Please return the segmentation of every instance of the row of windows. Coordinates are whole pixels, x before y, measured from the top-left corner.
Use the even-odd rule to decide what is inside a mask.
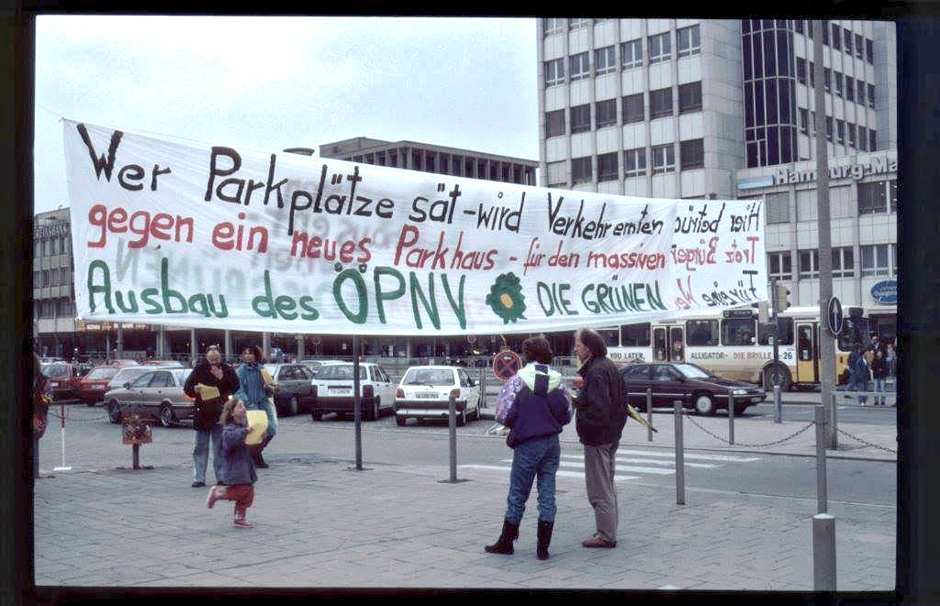
[[[678,104],[679,114],[701,111],[702,107],[701,81],[678,86]],[[651,119],[673,115],[673,87],[649,91],[649,111]],[[621,112],[623,124],[645,121],[644,92],[621,97]],[[618,125],[616,99],[610,99],[594,103],[595,124],[594,129]],[[583,104],[569,108],[570,124],[570,133],[590,131],[592,127],[591,104]],[[566,134],[565,119],[565,109],[546,112],[546,137],[558,136]]]
[[[836,142],[841,145],[845,145],[865,151],[877,151],[877,131],[839,119],[835,123],[835,130]],[[813,136],[816,135],[816,114],[800,107],[798,111],[800,133],[809,135],[809,122],[812,122]],[[826,133],[828,141],[833,142],[833,120],[832,116],[826,116]]]
[[[42,270],[34,270],[33,288],[37,288],[58,286],[70,284],[72,279],[72,271],[67,267]]]
[[[860,277],[879,277],[898,276],[897,244],[875,244],[858,246],[861,259]],[[834,278],[855,278],[854,247],[832,247],[832,270]],[[768,253],[768,275],[769,279],[786,280],[793,280],[793,267],[790,252]],[[819,279],[819,260],[818,249],[798,250],[799,267],[798,279]]]
[[[703,139],[679,141],[680,168],[684,170],[704,167],[704,146]],[[652,174],[670,173],[676,171],[675,144],[671,143],[666,145],[652,146],[650,150]],[[647,175],[647,155],[645,147],[623,151],[624,178]],[[596,155],[597,181],[619,180],[619,168],[620,152]],[[572,182],[575,184],[593,181],[593,164],[591,156],[572,159]],[[550,184],[549,187],[559,187],[565,184]]]
[[[850,208],[847,192],[849,186],[838,187],[831,190],[830,214],[832,219],[851,217],[857,210],[857,216],[885,213],[896,213],[898,204],[897,189],[897,181],[892,179],[857,184],[857,207]],[[790,223],[790,195],[786,192],[776,192],[754,197],[763,197],[766,210],[766,225]],[[797,220],[816,220],[815,201],[801,196],[806,192],[798,192],[797,201]]]
[[[487,180],[527,184],[534,184],[534,168],[529,168],[519,164],[503,163],[483,159],[412,149],[410,170],[477,178]],[[345,161],[392,167],[405,167],[407,152],[399,153],[398,148],[365,154],[345,157]]]
[[[75,314],[74,304],[70,298],[59,298],[57,299],[47,299],[34,301],[34,318],[51,318],[60,317],[73,318]]]
[[[68,236],[57,237],[38,239],[34,241],[34,256],[36,257],[63,254],[69,252],[71,248],[71,242]]]
[[[672,59],[671,31],[661,34],[647,37],[647,64],[651,65]],[[691,56],[701,52],[699,25],[676,29],[677,49],[677,57]],[[641,38],[620,43],[620,69],[628,69],[643,66],[643,40]],[[586,51],[568,56],[567,66],[569,82],[591,77],[591,52]],[[593,50],[595,76],[617,71],[617,50],[615,45]],[[564,58],[544,61],[546,87],[566,82],[566,62]]]
[[[864,105],[867,98],[867,104],[870,108],[875,109],[875,86],[871,84],[836,71],[834,75],[836,96]],[[797,80],[802,84],[807,84],[807,74],[809,79],[809,87],[815,86],[814,69],[814,62],[810,61],[807,72],[807,60],[798,57],[796,61],[797,73]],[[832,70],[824,67],[824,87],[827,92],[832,92]]]
[[[869,64],[874,64],[873,41],[864,36],[824,19],[823,24],[823,44],[829,46],[838,51],[842,50],[851,57],[853,55],[859,59],[865,59]],[[805,34],[812,40],[813,34],[813,21],[796,20],[794,21],[776,20],[776,29],[793,29],[796,33]],[[774,28],[774,20],[744,19],[743,24],[743,32],[747,33]]]

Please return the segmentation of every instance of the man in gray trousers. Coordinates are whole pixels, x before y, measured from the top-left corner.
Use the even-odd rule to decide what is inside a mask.
[[[616,454],[627,416],[627,394],[625,384],[616,367],[607,357],[607,349],[603,337],[595,330],[584,328],[575,333],[575,352],[582,364],[578,371],[583,380],[581,388],[573,404],[577,411],[576,426],[580,441],[584,445],[585,473],[588,498],[595,512],[596,532],[592,537],[582,542],[583,547],[600,548],[611,548],[616,546],[618,519],[617,497],[614,481]]]

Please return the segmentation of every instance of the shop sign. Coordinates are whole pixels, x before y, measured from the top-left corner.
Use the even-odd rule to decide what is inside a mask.
[[[868,176],[897,172],[897,160],[886,156],[874,157],[870,162],[863,162],[829,167],[829,178],[833,180],[851,178],[858,180]],[[779,185],[812,182],[816,180],[816,169],[806,170],[796,170],[786,167],[778,169],[774,174],[773,185]]]
[[[897,304],[898,300],[897,284],[897,280],[886,280],[874,284],[871,289],[871,295],[874,300],[881,304]]]

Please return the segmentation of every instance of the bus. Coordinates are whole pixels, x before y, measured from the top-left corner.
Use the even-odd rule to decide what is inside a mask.
[[[818,308],[795,307],[778,314],[779,327],[778,362],[774,362],[772,327],[758,322],[757,310],[752,308],[707,312],[685,317],[681,320],[630,324],[599,329],[607,342],[609,358],[616,363],[669,361],[693,363],[721,377],[761,384],[768,391],[778,384],[784,392],[792,388],[813,387],[820,383],[819,343],[820,331],[828,330],[824,320],[821,324]],[[869,323],[864,309],[857,307],[845,307],[843,329],[835,343],[836,373],[837,383],[843,382],[849,354],[856,341],[867,347],[869,340]]]

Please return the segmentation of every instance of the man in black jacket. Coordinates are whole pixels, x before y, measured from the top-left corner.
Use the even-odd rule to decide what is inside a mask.
[[[597,331],[585,328],[577,331],[575,335],[575,353],[582,362],[578,372],[583,379],[583,384],[573,404],[577,411],[576,426],[580,441],[584,446],[585,474],[588,498],[595,512],[596,530],[595,535],[581,543],[584,547],[607,548],[616,547],[618,519],[617,496],[614,482],[615,466],[615,457],[627,416],[627,395],[625,385],[614,364],[607,357],[607,348],[603,338]]]
[[[209,444],[211,439],[213,455],[213,467],[217,484],[221,481],[222,466],[221,441],[222,428],[219,423],[223,404],[239,387],[239,380],[233,368],[222,362],[219,350],[213,346],[207,352],[205,361],[194,368],[188,377],[183,390],[190,397],[194,398],[193,425],[195,430],[193,455],[194,463],[194,470],[192,487],[204,487],[209,454]],[[203,396],[214,390],[218,392],[210,397]]]

